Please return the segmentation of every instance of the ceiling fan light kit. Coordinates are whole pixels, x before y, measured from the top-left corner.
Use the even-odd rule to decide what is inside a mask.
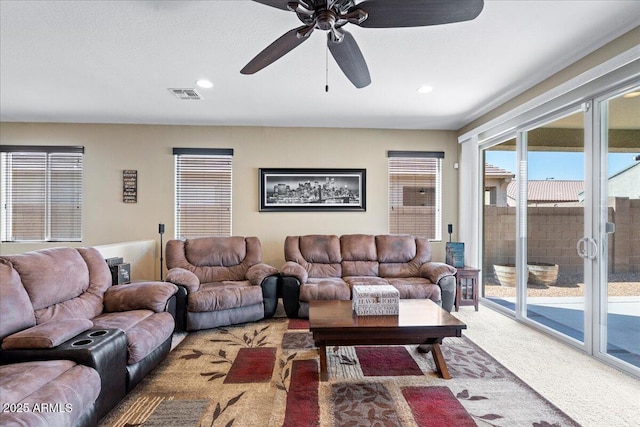
[[[277,60],[307,40],[315,29],[327,32],[327,46],[339,67],[356,88],[367,87],[371,82],[368,66],[357,43],[351,34],[343,28],[347,24],[353,24],[365,28],[392,28],[428,26],[473,20],[479,15],[484,6],[484,0],[365,0],[356,4],[356,0],[252,0],[259,3],[282,10],[296,13],[303,26],[290,30],[267,47],[257,55],[241,70],[241,74],[254,74]]]

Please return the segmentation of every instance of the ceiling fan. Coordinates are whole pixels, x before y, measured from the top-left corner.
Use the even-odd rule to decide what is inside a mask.
[[[267,47],[256,56],[241,70],[241,74],[254,74],[277,60],[307,40],[315,29],[327,31],[327,46],[333,57],[347,78],[358,88],[367,87],[371,82],[368,67],[357,43],[352,35],[342,27],[349,23],[365,28],[390,28],[430,26],[472,20],[480,14],[484,5],[484,0],[365,0],[356,4],[356,0],[252,0],[258,3],[295,13],[303,25],[287,32]]]

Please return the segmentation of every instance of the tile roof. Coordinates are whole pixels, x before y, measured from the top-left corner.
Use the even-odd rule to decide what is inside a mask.
[[[581,180],[530,180],[528,183],[528,197],[529,201],[542,202],[565,202],[578,201],[578,194],[584,191],[584,182]],[[515,199],[517,192],[517,182],[513,181],[509,183],[507,190],[508,197]]]
[[[505,176],[514,177],[515,175],[514,173],[496,166],[492,165],[488,163],[485,163],[485,176],[490,176],[494,177],[501,176]]]

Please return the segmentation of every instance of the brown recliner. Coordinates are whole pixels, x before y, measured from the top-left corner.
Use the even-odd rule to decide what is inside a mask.
[[[278,273],[277,269],[262,263],[262,254],[260,240],[256,237],[206,237],[181,240],[169,240],[166,245],[166,263],[169,270],[166,279],[182,288],[178,295],[178,326],[188,331],[205,329],[254,321],[273,316],[277,307],[277,295]]]

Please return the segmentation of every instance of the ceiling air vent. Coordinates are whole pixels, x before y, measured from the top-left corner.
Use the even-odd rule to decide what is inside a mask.
[[[168,88],[178,99],[185,100],[199,100],[204,99],[195,89],[191,88]]]

